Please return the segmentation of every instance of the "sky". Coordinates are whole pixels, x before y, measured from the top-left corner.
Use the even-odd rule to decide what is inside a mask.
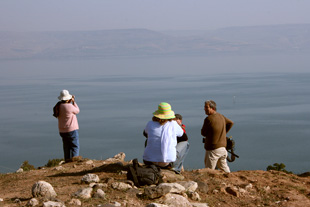
[[[119,29],[142,28],[159,31],[174,30],[211,30],[219,28],[234,26],[249,26],[283,24],[310,24],[310,0],[0,0],[0,31],[73,31],[96,30]]]

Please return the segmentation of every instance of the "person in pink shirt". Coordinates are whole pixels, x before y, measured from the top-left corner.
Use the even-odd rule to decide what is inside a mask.
[[[77,117],[76,115],[81,111],[75,101],[75,97],[70,94],[68,90],[62,90],[58,99],[60,100],[53,109],[54,113],[53,115],[58,119],[58,123],[59,133],[62,138],[63,144],[64,158],[66,162],[68,162],[80,159],[79,152],[80,147],[79,144],[79,135],[78,131],[79,127]]]

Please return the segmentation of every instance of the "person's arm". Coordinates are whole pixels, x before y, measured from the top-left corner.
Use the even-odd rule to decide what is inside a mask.
[[[81,111],[80,110],[76,102],[74,102],[72,106],[73,106],[72,109],[72,113],[77,114]]]
[[[226,125],[226,133],[229,132],[229,131],[232,127],[234,123],[233,121],[225,117]]]
[[[177,137],[177,142],[186,141],[188,141],[188,138],[186,133],[182,133],[184,134],[180,137]]]
[[[207,117],[204,121],[203,126],[201,130],[201,134],[204,138],[205,137],[207,136],[207,132],[206,134],[207,130],[207,124],[208,126],[207,122],[208,123]]]
[[[148,138],[148,135],[144,129],[143,131],[143,135],[147,138]]]

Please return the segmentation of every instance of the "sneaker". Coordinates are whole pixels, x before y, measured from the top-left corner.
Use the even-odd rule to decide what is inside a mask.
[[[82,156],[75,156],[72,158],[72,162],[79,161],[81,161],[83,159]]]

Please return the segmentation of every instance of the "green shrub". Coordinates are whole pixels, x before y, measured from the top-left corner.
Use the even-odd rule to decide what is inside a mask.
[[[267,168],[267,171],[273,170],[280,171],[291,174],[293,173],[290,171],[288,171],[284,168],[286,167],[285,164],[281,163],[280,164],[278,163],[274,163],[272,167],[270,164]]]
[[[51,159],[53,160],[48,160],[48,163],[44,166],[48,167],[51,167],[58,166],[61,161],[63,161],[63,159]]]
[[[35,170],[35,167],[33,165],[29,164],[29,163],[26,159],[26,162],[25,160],[21,166],[21,168],[25,171]]]

